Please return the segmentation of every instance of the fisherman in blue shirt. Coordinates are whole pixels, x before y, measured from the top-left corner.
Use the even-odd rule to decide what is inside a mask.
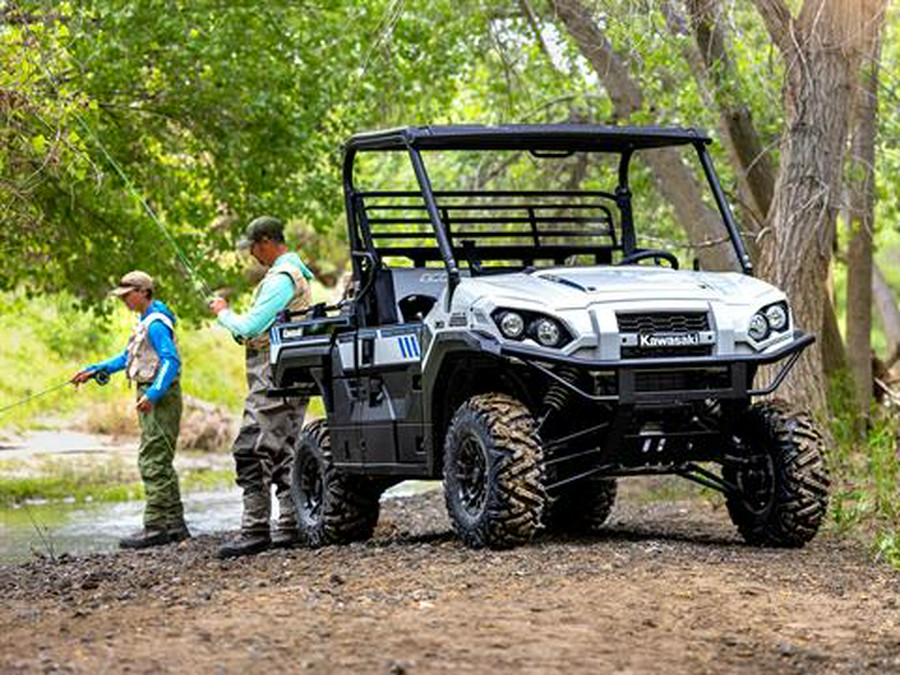
[[[141,431],[138,465],[145,489],[144,529],[119,541],[120,548],[138,549],[181,541],[190,537],[184,518],[178,480],[173,464],[182,410],[182,400],[179,379],[181,363],[174,335],[175,317],[163,302],[153,299],[154,279],[144,272],[136,270],[126,274],[111,294],[121,298],[127,307],[139,315],[139,320],[124,351],[108,360],[85,367],[73,377],[75,383],[87,382],[98,370],[110,374],[124,370],[129,381],[137,384],[137,408]]]
[[[300,537],[290,492],[290,471],[293,454],[292,446],[302,426],[307,399],[271,399],[265,393],[273,386],[269,365],[269,330],[279,312],[285,309],[296,311],[309,308],[311,297],[310,281],[313,275],[296,254],[286,247],[281,220],[270,216],[260,216],[249,224],[237,247],[248,250],[256,260],[268,269],[266,275],[255,289],[249,309],[241,315],[232,311],[224,299],[217,298],[209,305],[218,322],[245,346],[248,390],[241,427],[233,446],[238,486],[243,489],[243,512],[239,537],[219,548],[219,557],[228,558],[258,553],[270,547],[288,547],[296,543]],[[272,484],[278,500],[279,514],[274,529],[270,532]]]

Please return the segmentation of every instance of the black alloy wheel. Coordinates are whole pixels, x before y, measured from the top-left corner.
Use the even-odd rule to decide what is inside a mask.
[[[528,542],[542,526],[541,518],[547,498],[544,483],[543,459],[533,417],[525,405],[508,395],[495,393],[473,396],[458,408],[447,430],[444,449],[444,491],[447,508],[455,530],[465,544],[473,548],[507,548]]]

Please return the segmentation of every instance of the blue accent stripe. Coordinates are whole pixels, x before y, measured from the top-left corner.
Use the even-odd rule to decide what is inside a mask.
[[[397,337],[397,342],[401,352],[401,357],[404,359],[417,358],[421,356],[418,340],[416,335],[403,335]]]

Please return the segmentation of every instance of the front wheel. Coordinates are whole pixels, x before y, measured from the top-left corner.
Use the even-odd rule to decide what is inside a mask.
[[[379,491],[360,477],[341,474],[333,465],[330,438],[325,420],[316,420],[306,425],[298,437],[291,474],[291,494],[295,507],[301,536],[307,545],[315,547],[331,544],[341,544],[370,538],[377,523],[379,512]]]
[[[475,548],[509,548],[529,541],[541,526],[542,513],[547,500],[544,486],[542,452],[534,432],[534,419],[526,407],[516,399],[503,394],[487,394],[472,397],[457,410],[448,428],[444,452],[444,486],[446,505],[455,530],[466,545]]]
[[[801,547],[815,536],[826,513],[830,482],[825,467],[823,441],[808,414],[793,411],[784,402],[775,401],[752,405],[741,424],[735,459],[723,465],[723,479],[737,489],[725,498],[729,515],[743,537],[750,544],[764,546]]]

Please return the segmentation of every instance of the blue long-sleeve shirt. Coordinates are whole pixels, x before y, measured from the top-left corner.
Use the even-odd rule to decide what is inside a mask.
[[[147,330],[147,338],[156,352],[160,360],[160,365],[153,382],[147,389],[144,394],[151,403],[156,403],[167,391],[180,372],[180,357],[170,329],[161,321],[155,320],[150,323]],[[127,348],[120,353],[106,360],[90,365],[85,369],[91,372],[101,371],[110,374],[123,370],[127,364]],[[176,320],[169,308],[161,301],[155,299],[140,316],[142,320],[152,313],[157,312],[165,314],[175,324]]]
[[[232,333],[236,338],[252,338],[261,334],[272,325],[278,312],[286,307],[294,295],[294,281],[286,274],[276,274],[264,279],[252,305],[245,314],[238,314],[229,309],[225,309],[217,315],[217,321]],[[272,267],[287,264],[300,269],[306,279],[311,279],[313,275],[302,262],[296,253],[287,252],[277,258]]]

